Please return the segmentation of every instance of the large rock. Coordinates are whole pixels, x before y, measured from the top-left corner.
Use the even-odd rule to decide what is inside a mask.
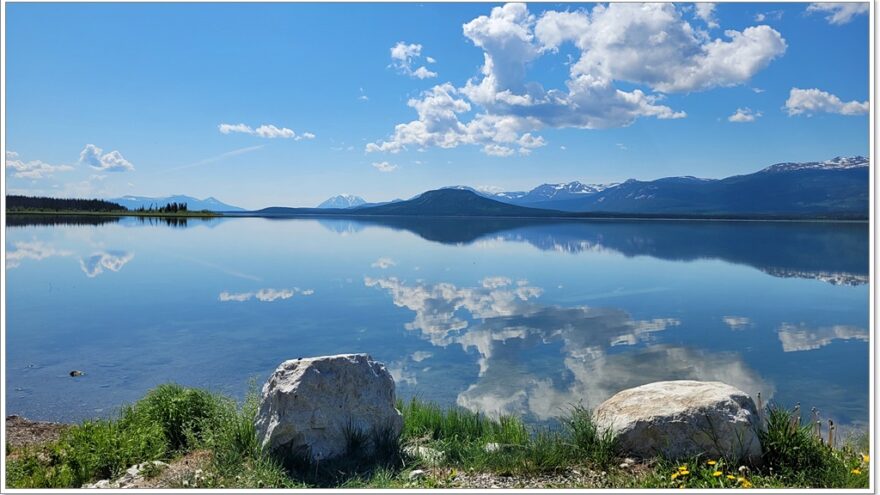
[[[673,459],[701,455],[725,458],[735,462],[739,461],[760,462],[761,448],[757,432],[759,421],[754,402],[747,394],[729,385],[719,382],[704,382],[683,380],[652,383],[620,392],[601,404],[595,411],[597,426],[603,430],[612,429],[617,435],[620,447],[627,453],[644,458],[660,455]]]
[[[277,368],[263,387],[260,409],[255,423],[259,440],[264,449],[286,462],[306,459],[314,462],[333,458],[346,454],[352,437],[358,439],[364,454],[369,454],[382,441],[395,440],[399,437],[403,423],[401,413],[395,409],[395,387],[393,379],[382,363],[373,361],[367,354],[347,354],[341,355],[287,360]]]

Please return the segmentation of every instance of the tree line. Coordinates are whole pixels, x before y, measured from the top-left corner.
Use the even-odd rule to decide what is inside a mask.
[[[7,195],[6,200],[7,211],[13,212],[42,211],[60,211],[101,212],[119,212],[130,211],[125,206],[110,201],[95,199],[36,197],[16,195]],[[147,208],[142,206],[132,211],[143,213],[184,213],[189,212],[187,202],[171,202],[161,206],[152,204]]]
[[[78,211],[101,212],[127,211],[127,209],[121,205],[113,202],[97,199],[52,198],[48,197],[36,197],[16,195],[8,195],[6,198],[6,206],[8,211],[23,210]]]

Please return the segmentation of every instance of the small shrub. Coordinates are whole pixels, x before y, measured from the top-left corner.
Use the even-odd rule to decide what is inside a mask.
[[[157,424],[161,427],[170,449],[176,451],[184,451],[198,440],[203,432],[213,427],[209,423],[217,420],[222,408],[220,399],[206,391],[192,388],[185,388],[176,384],[163,384],[148,392],[145,397],[131,407],[124,409],[121,422],[125,424]]]
[[[608,467],[617,456],[617,440],[613,432],[609,430],[600,430],[595,422],[591,411],[579,405],[571,407],[566,416],[561,419],[562,423],[567,430],[575,447],[582,457],[591,460],[602,467]]]

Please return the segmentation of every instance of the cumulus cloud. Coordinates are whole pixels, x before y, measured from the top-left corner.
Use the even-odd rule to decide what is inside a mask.
[[[386,257],[381,257],[376,261],[371,264],[371,267],[383,269],[386,269],[396,265],[396,263],[393,259]]]
[[[808,89],[792,88],[784,107],[790,116],[805,114],[809,116],[818,113],[828,113],[852,116],[866,114],[869,110],[869,104],[867,100],[863,102],[856,101],[844,102],[837,96],[816,88]]]
[[[869,336],[867,329],[848,325],[837,325],[815,328],[809,327],[802,323],[798,324],[783,323],[778,330],[778,336],[784,352],[792,352],[814,350],[829,345],[835,340],[855,340],[868,342]]]
[[[525,4],[508,3],[463,25],[463,35],[484,53],[480,75],[458,86],[450,82],[437,85],[406,103],[417,112],[417,119],[397,125],[389,138],[366,145],[366,152],[398,152],[412,146],[418,149],[432,146],[450,148],[465,145],[479,146],[487,155],[510,156],[516,151],[523,155],[547,143],[535,133],[545,128],[607,129],[632,125],[638,118],[679,119],[687,115],[663,104],[664,93],[701,91],[744,83],[787,50],[786,42],[778,32],[766,25],[724,31],[724,37],[712,39],[705,31],[693,27],[682,15],[683,9],[673,4],[645,4],[613,3],[575,11],[545,11],[539,18],[530,13]],[[563,88],[545,88],[541,82],[528,79],[530,64],[570,43],[580,53],[575,62],[568,64],[569,77]],[[643,86],[627,91],[619,88],[620,82]],[[698,11],[711,18],[712,9],[705,5]],[[526,145],[518,142],[528,134]]]
[[[759,111],[754,111],[747,107],[745,108],[738,108],[735,113],[728,117],[728,121],[736,123],[747,123],[754,122],[758,118],[762,116],[762,113]]]
[[[93,278],[104,273],[105,269],[114,272],[118,272],[129,262],[134,258],[134,254],[129,252],[121,251],[104,251],[93,254],[87,258],[80,258],[80,267],[87,277]]]
[[[862,14],[868,14],[870,10],[870,5],[867,1],[857,3],[812,3],[806,8],[807,13],[818,13],[827,14],[825,18],[831,25],[840,25],[848,23],[856,16]]]
[[[242,123],[238,124],[230,124],[222,123],[218,125],[218,129],[222,134],[239,133],[254,135],[263,138],[275,139],[275,138],[300,140],[305,139],[314,139],[316,135],[310,132],[305,132],[300,135],[291,129],[284,127],[279,127],[269,124],[264,124],[254,128]]]
[[[133,171],[135,168],[132,163],[125,159],[121,153],[115,150],[104,154],[102,149],[92,144],[87,144],[80,154],[80,163],[86,164],[95,170],[115,172],[129,171]]]
[[[714,13],[717,4],[711,3],[694,3],[695,16],[705,22],[709,28],[718,28],[719,24]]]
[[[38,160],[34,160],[26,162],[21,160],[18,153],[11,151],[7,151],[5,155],[6,161],[5,167],[11,170],[13,177],[27,179],[40,179],[51,177],[54,173],[70,171],[74,169],[71,165],[52,165]]]
[[[372,166],[378,170],[378,171],[387,173],[392,172],[397,169],[397,165],[391,163],[387,161],[381,162],[372,162]]]
[[[284,300],[292,298],[296,294],[307,296],[311,295],[315,292],[311,289],[302,290],[298,288],[286,289],[280,289],[264,288],[256,291],[235,293],[224,291],[219,294],[218,300],[222,302],[244,302],[253,299],[262,302],[273,302],[279,300]]]
[[[424,66],[420,66],[414,69],[413,66],[421,56],[422,44],[408,44],[403,42],[399,42],[390,49],[391,58],[393,67],[403,74],[420,79],[432,78],[437,76],[436,72],[431,71]],[[435,60],[431,57],[426,57],[427,63],[435,63]]]

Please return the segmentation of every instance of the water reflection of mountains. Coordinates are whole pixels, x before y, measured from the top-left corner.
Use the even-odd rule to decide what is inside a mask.
[[[675,261],[690,261],[702,259],[718,259],[733,263],[749,265],[777,277],[813,278],[837,285],[859,285],[868,283],[868,264],[869,260],[868,223],[787,222],[634,221],[570,221],[558,222],[523,219],[485,219],[439,218],[435,219],[386,217],[354,220],[346,219],[334,220],[322,219],[321,224],[333,231],[357,232],[365,225],[376,225],[412,232],[427,240],[448,244],[468,244],[480,241],[493,240],[528,243],[540,249],[572,253],[600,250],[612,250],[629,257],[646,256]]]

